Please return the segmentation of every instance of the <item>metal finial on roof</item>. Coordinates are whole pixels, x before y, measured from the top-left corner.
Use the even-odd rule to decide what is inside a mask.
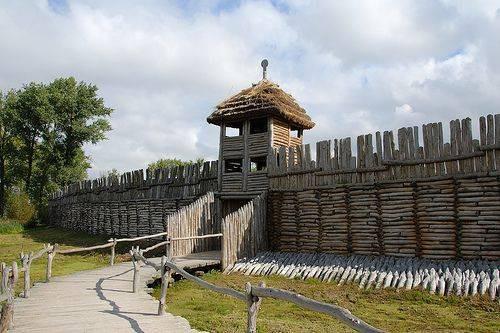
[[[263,79],[266,79],[267,69],[268,64],[269,64],[267,59],[263,59],[261,63],[261,65],[263,69]]]

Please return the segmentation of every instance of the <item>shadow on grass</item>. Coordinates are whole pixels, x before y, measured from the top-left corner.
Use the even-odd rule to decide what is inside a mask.
[[[37,242],[44,243],[49,243],[53,244],[56,243],[62,246],[81,247],[93,246],[106,243],[109,237],[102,235],[91,235],[86,233],[48,226],[39,226],[33,228],[25,229],[23,233],[23,237],[29,238]]]
[[[40,226],[33,228],[23,230],[23,237],[29,238],[37,242],[44,243],[58,244],[64,247],[87,247],[104,244],[113,236],[105,235],[92,235],[84,232],[65,229],[57,227],[47,226]],[[116,255],[127,254],[132,246],[140,246],[141,248],[145,248],[159,242],[159,240],[147,241],[149,240],[142,240],[144,241],[118,243],[116,247]],[[149,252],[147,256],[160,256],[164,254],[164,249],[159,248],[154,251]],[[92,251],[92,252],[109,253],[110,249],[106,248],[101,250]]]

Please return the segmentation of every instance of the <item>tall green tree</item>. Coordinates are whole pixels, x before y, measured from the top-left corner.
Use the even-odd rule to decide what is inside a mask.
[[[15,134],[15,123],[14,110],[10,107],[15,99],[15,91],[11,91],[4,95],[0,90],[0,217],[5,215],[5,204],[7,199],[6,190],[16,183],[16,176],[20,175],[19,170],[15,167],[23,162],[19,155],[19,149],[21,141]]]
[[[88,143],[95,144],[104,139],[111,127],[108,118],[114,110],[105,106],[103,99],[98,96],[98,89],[95,85],[79,82],[72,77],[56,79],[49,84],[33,83],[25,85],[20,89],[0,97],[0,215],[4,211],[6,199],[5,194],[6,189],[13,186],[29,194],[31,201],[35,203],[40,212],[45,206],[49,194],[60,187],[86,178],[89,165],[89,157],[84,154],[83,145]]]
[[[77,82],[74,77],[56,79],[49,86],[49,100],[54,112],[55,120],[55,130],[59,136],[60,149],[62,149],[63,164],[65,167],[69,166],[78,153],[83,144],[88,143],[96,143],[106,138],[105,133],[112,129],[106,117],[110,116],[114,109],[106,107],[102,98],[97,95],[98,90],[97,86],[81,82]]]
[[[50,128],[53,117],[52,107],[49,102],[49,96],[47,87],[43,84],[39,83],[30,83],[17,92],[10,102],[10,107],[13,111],[14,127],[14,134],[18,136],[22,142],[21,153],[26,162],[24,173],[24,185],[28,191],[31,187],[31,183],[34,161],[39,142],[45,138]]]
[[[9,152],[8,146],[11,139],[11,133],[9,123],[9,119],[12,118],[8,116],[6,98],[0,90],[0,217],[4,215],[5,211],[5,197],[7,184],[6,169],[6,161],[8,160]]]

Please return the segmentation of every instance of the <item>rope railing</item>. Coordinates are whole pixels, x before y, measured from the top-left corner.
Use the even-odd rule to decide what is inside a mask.
[[[1,276],[0,287],[0,302],[8,301],[1,309],[0,327],[7,327],[5,330],[0,329],[0,332],[3,332],[13,325],[13,312],[14,286],[18,279],[19,273],[23,271],[23,291],[21,295],[24,298],[30,298],[31,280],[31,266],[34,261],[47,255],[47,260],[45,276],[45,281],[49,283],[52,276],[52,266],[54,258],[56,254],[72,254],[110,248],[111,252],[110,257],[110,265],[113,266],[115,261],[116,245],[121,242],[131,242],[159,237],[167,235],[167,232],[160,233],[141,237],[114,239],[114,238],[109,239],[107,243],[88,247],[65,249],[59,249],[59,244],[44,244],[44,248],[36,252],[20,253],[20,258],[21,268],[18,268],[17,262],[13,262],[11,266],[7,266],[4,262],[0,263],[0,272]],[[222,237],[222,234],[204,235],[172,238],[168,237],[163,241],[141,250],[141,253],[146,253],[162,246],[166,246],[165,251],[167,255],[171,252],[171,245],[173,241],[179,241],[195,239],[202,239],[216,237]],[[159,270],[162,268],[153,263],[149,262],[149,264],[156,265],[155,269]],[[135,275],[134,280],[139,279]]]
[[[152,267],[157,271],[161,271],[161,289],[158,310],[158,315],[163,315],[169,281],[172,271],[174,271],[186,279],[193,282],[206,289],[238,299],[247,303],[247,333],[256,333],[257,317],[263,297],[271,298],[288,301],[307,309],[317,312],[325,313],[339,320],[348,326],[359,332],[373,333],[384,332],[372,326],[355,316],[348,310],[342,307],[322,302],[285,290],[273,288],[267,288],[263,282],[257,286],[253,286],[248,281],[245,286],[245,293],[230,288],[218,286],[192,275],[183,269],[179,267],[167,256],[163,256],[159,265],[144,257],[144,252],[137,247],[133,247],[130,251],[134,265],[133,293],[138,291],[140,262]],[[170,239],[169,245],[177,239]],[[213,237],[218,235],[210,235]]]

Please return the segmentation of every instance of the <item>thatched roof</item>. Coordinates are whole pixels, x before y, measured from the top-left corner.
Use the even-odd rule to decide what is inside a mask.
[[[252,117],[256,117],[264,115],[273,115],[282,118],[287,121],[300,128],[309,129],[315,125],[304,109],[298,105],[294,98],[289,94],[285,92],[276,84],[265,79],[249,88],[245,89],[216,106],[216,110],[207,118],[208,123],[219,125],[223,122],[233,122],[238,121]]]

